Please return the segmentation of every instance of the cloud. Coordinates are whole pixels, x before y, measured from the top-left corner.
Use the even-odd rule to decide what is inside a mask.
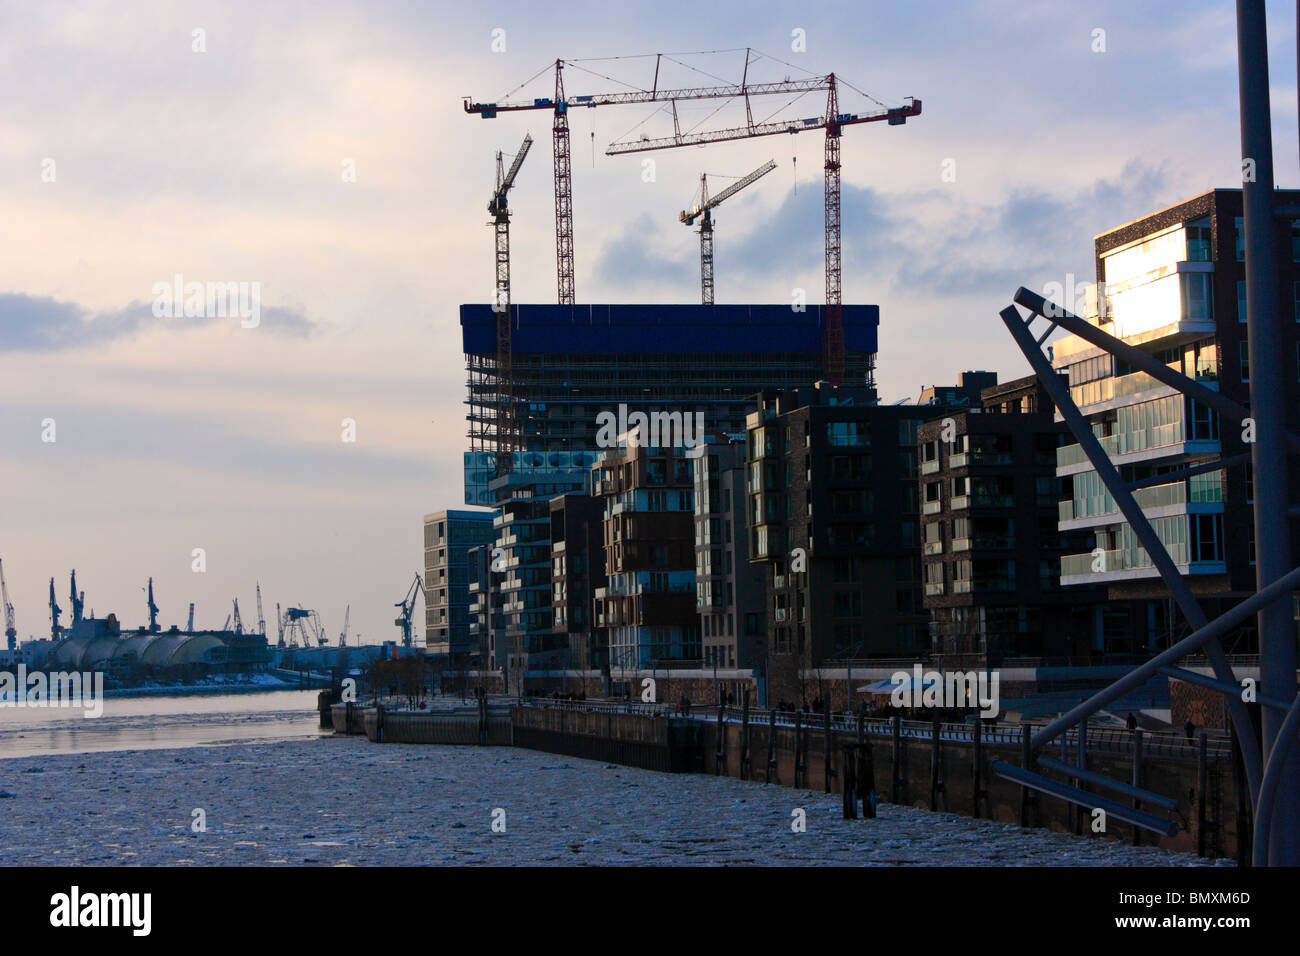
[[[160,318],[154,316],[151,303],[134,301],[119,310],[95,313],[75,303],[20,293],[0,293],[0,351],[58,351],[88,348],[126,339],[157,328],[167,328],[174,331],[194,330],[218,323],[237,323],[239,319],[210,317]],[[297,310],[271,306],[259,308],[260,327],[291,336],[306,337],[316,326]]]

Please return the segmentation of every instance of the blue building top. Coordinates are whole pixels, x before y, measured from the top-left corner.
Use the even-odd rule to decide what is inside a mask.
[[[809,304],[804,312],[794,312],[790,305],[695,304],[651,305],[523,305],[513,305],[512,350],[517,353],[583,354],[772,352],[821,354],[825,306]],[[497,313],[486,303],[460,305],[463,351],[468,354],[495,354]],[[847,353],[876,353],[880,309],[875,305],[844,305],[841,312]]]

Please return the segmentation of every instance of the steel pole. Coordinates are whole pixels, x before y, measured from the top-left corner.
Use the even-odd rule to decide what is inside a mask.
[[[1264,0],[1237,0],[1237,25],[1241,137],[1243,164],[1243,201],[1250,393],[1255,432],[1251,448],[1254,468],[1256,565],[1257,587],[1262,590],[1290,569],[1290,527],[1283,519],[1289,504],[1285,434],[1285,388],[1273,206],[1275,201],[1265,6]],[[1289,703],[1296,695],[1296,638],[1291,606],[1280,602],[1261,608],[1258,617],[1262,690]],[[1269,865],[1300,866],[1300,816],[1293,812],[1274,815],[1268,838]],[[1269,770],[1277,778],[1276,804],[1293,810],[1300,806],[1300,755],[1288,755],[1285,748],[1277,755],[1285,764]],[[1262,714],[1262,751],[1269,764],[1286,716],[1269,707]]]

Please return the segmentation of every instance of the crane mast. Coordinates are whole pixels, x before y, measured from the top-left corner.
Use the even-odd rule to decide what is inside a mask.
[[[62,628],[59,622],[62,610],[58,605],[56,600],[54,579],[52,576],[49,583],[49,605],[51,616],[51,636],[52,640],[57,641],[61,638]]]
[[[258,633],[265,637],[266,631],[266,625],[263,611],[262,594],[260,588],[260,582],[256,582],[256,603],[257,611]]]
[[[498,476],[510,473],[513,469],[514,452],[518,444],[513,392],[512,347],[512,313],[511,309],[508,194],[533,141],[527,133],[508,171],[504,172],[503,153],[497,152],[497,182],[488,210],[493,216],[496,244],[496,296],[493,306],[497,313],[497,372],[498,382],[496,420],[496,472]]]
[[[680,221],[689,226],[699,219],[700,223],[701,258],[701,286],[702,304],[714,305],[713,226],[711,211],[727,199],[753,183],[777,167],[775,162],[770,160],[762,166],[743,177],[711,198],[708,192],[707,174],[701,174],[701,201],[689,212],[683,210],[680,214]]]

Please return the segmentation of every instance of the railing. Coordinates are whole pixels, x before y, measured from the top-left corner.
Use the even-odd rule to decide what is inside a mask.
[[[1126,570],[1137,570],[1155,567],[1144,547],[1130,551],[1120,549],[1102,552],[1099,556],[1091,553],[1061,556],[1061,576],[1095,573],[1101,574]],[[1176,565],[1189,563],[1189,549],[1186,543],[1165,544],[1171,558]],[[1093,568],[1096,561],[1100,561],[1100,567]]]

